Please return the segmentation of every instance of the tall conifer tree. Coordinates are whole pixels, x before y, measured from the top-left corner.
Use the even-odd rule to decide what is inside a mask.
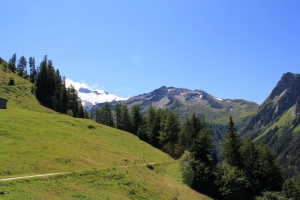
[[[225,136],[225,138],[223,142],[222,143],[222,147],[223,153],[225,160],[229,165],[239,167],[237,168],[242,169],[244,164],[243,163],[243,159],[241,151],[242,143],[242,142],[236,129],[235,128],[234,123],[232,117],[230,117],[230,119],[228,123],[228,130]]]
[[[30,57],[29,60],[29,66],[30,72],[29,77],[30,75],[30,80],[33,84],[34,83],[37,77],[37,75],[35,63],[35,59],[34,57]]]
[[[16,53],[14,53],[12,57],[9,61],[8,66],[9,64],[9,69],[10,71],[15,72],[16,71],[16,67],[17,59]]]

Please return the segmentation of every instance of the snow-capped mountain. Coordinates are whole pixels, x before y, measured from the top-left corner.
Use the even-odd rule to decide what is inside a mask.
[[[129,98],[125,98],[119,97],[113,94],[105,92],[102,90],[98,90],[100,89],[93,90],[86,88],[81,87],[78,91],[78,95],[79,95],[83,103],[83,105],[85,109],[89,109],[94,105],[98,103],[101,103],[115,101],[127,100]]]
[[[126,100],[129,98],[125,98],[119,97],[113,94],[105,92],[105,91],[98,89],[91,89],[96,87],[95,86],[91,87],[87,85],[84,83],[76,82],[72,80],[67,78],[66,81],[66,86],[68,87],[72,85],[78,92],[78,94],[82,101],[84,108],[85,109],[89,110],[92,106],[98,103],[110,102],[115,101],[119,101]]]

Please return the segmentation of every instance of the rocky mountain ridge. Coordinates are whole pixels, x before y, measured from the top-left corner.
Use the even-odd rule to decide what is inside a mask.
[[[277,153],[280,164],[286,169],[290,169],[286,172],[286,176],[294,176],[292,175],[300,171],[300,160],[298,159],[300,155],[300,114],[300,75],[288,72],[283,75],[268,97],[259,108],[255,115],[252,116],[245,128],[241,133],[241,136],[245,138],[249,137],[258,143],[267,144]]]
[[[160,108],[169,109],[179,116],[181,120],[191,116],[194,113],[201,117],[205,117],[206,121],[211,124],[218,138],[221,139],[223,134],[226,132],[227,123],[230,116],[233,116],[236,122],[238,130],[242,128],[250,117],[251,115],[255,113],[258,107],[256,103],[238,99],[226,99],[215,97],[202,90],[191,90],[183,88],[179,88],[163,86],[157,89],[156,89],[151,92],[132,97],[126,100],[117,102],[118,101],[111,102],[112,108],[117,103],[126,104],[129,108],[134,105],[140,104],[142,113],[146,113],[147,109],[151,104],[155,109]],[[98,107],[102,107],[102,104],[98,104],[90,108],[93,110]]]

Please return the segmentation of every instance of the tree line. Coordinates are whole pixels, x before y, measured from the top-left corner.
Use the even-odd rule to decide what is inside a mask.
[[[129,109],[127,105],[118,103],[112,108],[108,102],[105,102],[101,107],[90,113],[90,118],[96,121],[96,122],[129,132],[137,136],[142,140],[147,142],[153,146],[157,148],[162,149],[176,157],[177,153],[176,145],[178,140],[179,140],[180,124],[178,116],[171,111],[166,109],[154,109],[151,105],[148,109],[146,115],[143,115],[140,110],[140,104],[134,105]]]
[[[36,97],[39,102],[44,106],[48,108],[52,109],[60,113],[67,114],[74,117],[84,118],[86,113],[84,111],[81,100],[76,89],[72,86],[66,88],[65,77],[61,76],[58,69],[55,70],[52,60],[50,60],[45,55],[41,63],[37,66],[34,57],[29,57],[28,62],[24,56],[21,56],[17,62],[17,55],[13,53],[13,56],[9,59],[8,63],[2,59],[0,60],[2,64],[4,72],[9,72],[14,73],[25,79],[29,79],[32,84],[33,82],[32,92]],[[13,81],[9,86],[14,84]]]
[[[180,167],[184,182],[199,192],[207,195],[216,199],[300,199],[300,175],[293,179],[284,180],[274,154],[267,145],[255,144],[252,140],[248,139],[242,141],[234,125],[233,119],[230,116],[227,129],[227,132],[221,144],[222,155],[222,159],[218,158],[215,152],[217,147],[211,130],[206,123],[204,118],[199,117],[194,114],[181,123],[178,117],[171,110],[165,109],[155,109],[150,105],[145,114],[141,114],[140,105],[134,105],[128,109],[128,105],[117,103],[113,108],[108,102],[104,103],[102,107],[97,109],[89,114],[83,110],[82,104],[77,92],[73,86],[66,88],[65,78],[61,76],[59,70],[55,70],[52,61],[45,56],[42,62],[36,67],[34,56],[29,58],[29,74],[27,70],[27,61],[23,55],[18,61],[15,53],[7,63],[1,58],[0,63],[3,67],[4,71],[15,73],[22,77],[31,81],[34,85],[33,92],[41,104],[58,112],[68,114],[75,117],[88,117],[99,123],[120,129],[131,133],[155,147],[161,149],[175,158],[180,158]]]
[[[155,109],[150,105],[144,115],[143,115],[138,104],[128,108],[127,105],[118,103],[113,107],[107,102],[90,114],[91,118],[100,123],[126,131],[130,132],[153,146],[166,152],[176,158],[181,157],[180,162],[180,167],[184,182],[192,188],[199,192],[207,195],[216,199],[291,199],[299,199],[300,177],[298,178],[298,182],[288,179],[285,182],[281,173],[281,169],[277,163],[276,156],[267,145],[255,144],[251,139],[241,140],[234,124],[232,117],[229,118],[227,131],[221,144],[222,156],[222,160],[216,156],[216,143],[211,130],[206,123],[204,118],[199,117],[194,114],[189,118],[187,118],[181,123],[176,115],[171,110],[165,109]]]

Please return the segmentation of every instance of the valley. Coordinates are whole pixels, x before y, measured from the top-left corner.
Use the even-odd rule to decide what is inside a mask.
[[[41,198],[62,199],[83,198],[96,199],[100,196],[109,199],[141,199],[145,198],[164,199],[176,198],[183,199],[209,199],[205,194],[214,198],[232,198],[236,196],[235,190],[241,191],[237,197],[251,199],[269,190],[274,195],[290,195],[285,188],[283,194],[275,193],[282,190],[284,180],[275,161],[275,156],[266,144],[277,153],[280,166],[285,168],[283,175],[285,179],[297,177],[298,171],[297,146],[299,125],[298,114],[299,107],[298,74],[286,73],[281,79],[264,103],[259,106],[255,103],[239,99],[224,99],[215,97],[201,90],[192,90],[164,86],[151,92],[118,101],[114,98],[110,103],[95,104],[88,112],[79,111],[82,107],[76,91],[73,87],[64,89],[64,83],[57,82],[61,85],[52,91],[52,101],[46,101],[48,108],[41,105],[36,96],[40,75],[33,85],[26,78],[6,69],[2,64],[0,72],[0,93],[2,98],[7,100],[7,109],[0,110],[0,152],[3,163],[0,167],[0,193],[7,199],[24,197],[26,199],[37,199]],[[69,110],[64,114],[58,100],[66,91]],[[241,184],[251,184],[252,192],[238,185],[228,186],[229,182],[246,179]],[[55,70],[44,61],[44,74]],[[257,152],[257,159],[249,162],[247,154]],[[250,168],[252,161],[262,176],[252,177],[257,172]],[[236,141],[228,136],[237,137],[235,146],[226,145],[229,140]],[[237,154],[231,152],[230,148],[236,148]],[[227,173],[233,176],[228,179],[224,179]],[[33,191],[40,184],[45,185]],[[229,159],[239,159],[236,163]],[[186,179],[193,173],[191,180]],[[59,73],[55,79],[61,79]],[[13,84],[7,84],[13,79]],[[267,180],[265,176],[273,178]],[[229,194],[223,191],[230,190]],[[240,135],[245,141],[239,139]],[[58,90],[61,94],[57,95]]]

